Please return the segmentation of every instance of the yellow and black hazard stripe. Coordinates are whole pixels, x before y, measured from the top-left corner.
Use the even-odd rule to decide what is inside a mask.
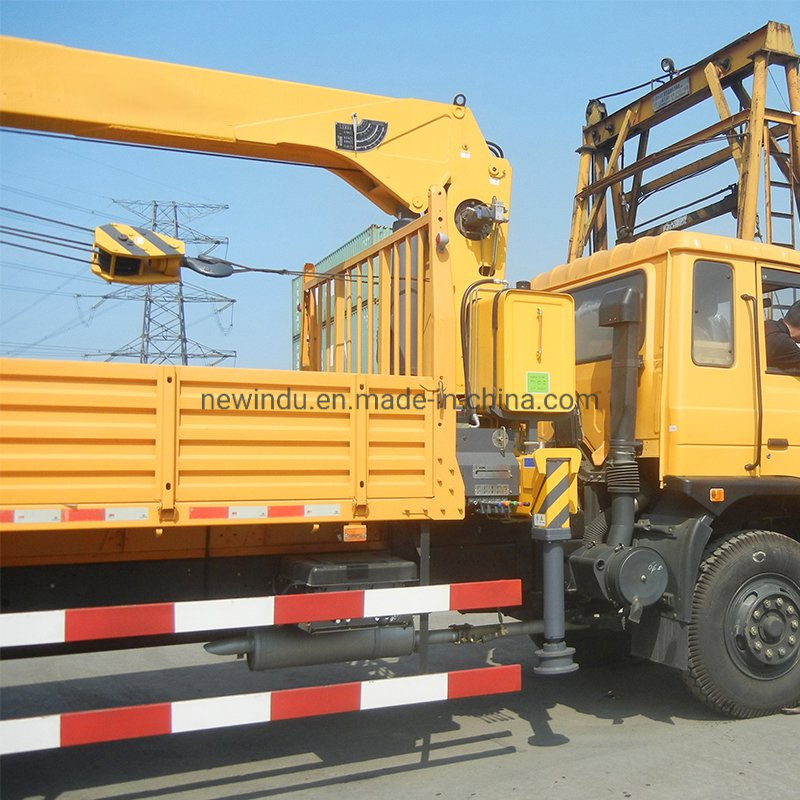
[[[572,476],[569,459],[555,458],[548,458],[546,462],[546,474],[539,493],[534,503],[534,526],[541,528],[569,528],[570,503]]]
[[[111,223],[95,228],[95,248],[92,260],[92,271],[107,281],[129,283],[155,283],[176,282],[185,250],[184,242],[161,233],[144,228],[117,223]]]
[[[181,256],[186,251],[183,242],[161,233],[143,228],[117,223],[111,223],[95,228],[95,241],[96,245],[114,255],[127,255],[142,259],[157,257]]]

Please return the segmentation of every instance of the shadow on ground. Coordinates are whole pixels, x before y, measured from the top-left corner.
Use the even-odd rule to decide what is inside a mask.
[[[145,800],[173,795],[253,800],[313,789],[336,789],[337,785],[456,764],[502,763],[503,759],[528,748],[580,748],[554,720],[554,709],[559,720],[569,719],[575,731],[587,723],[603,729],[645,719],[669,727],[677,720],[719,720],[695,702],[674,671],[630,659],[612,667],[589,668],[561,678],[538,678],[531,673],[531,643],[518,641],[491,647],[459,648],[432,652],[431,671],[465,669],[489,664],[523,663],[523,689],[521,693],[240,727],[7,756],[2,760],[2,798],[112,797],[116,800]],[[232,662],[22,685],[6,690],[3,717],[12,717],[171,700],[414,674],[416,658],[255,674]]]

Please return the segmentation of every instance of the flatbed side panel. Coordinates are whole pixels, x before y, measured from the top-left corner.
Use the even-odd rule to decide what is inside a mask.
[[[319,501],[355,496],[355,423],[354,376],[345,374],[256,370],[187,368],[178,368],[178,436],[176,501],[180,503],[219,502]]]
[[[160,530],[248,526],[402,519],[457,519],[463,515],[463,488],[459,485],[451,438],[454,413],[437,408],[438,382],[427,376],[397,376],[65,362],[8,360],[0,363],[1,447],[0,529],[26,536],[74,532],[59,545],[48,544],[48,554],[66,558],[72,551],[121,558],[130,548],[132,531],[140,527],[161,536]],[[158,550],[197,550],[194,538],[181,545],[172,533],[158,541]],[[102,542],[78,546],[90,529],[106,531]]]
[[[433,434],[436,396],[423,390],[419,378],[387,376],[369,376],[369,395],[370,405],[367,424],[368,459],[367,464],[367,495],[369,499],[425,497],[433,497],[433,460],[434,438]]]
[[[90,504],[114,502],[136,508],[159,502],[162,479],[159,433],[163,423],[163,405],[159,402],[165,380],[165,368],[153,365],[106,364],[0,359],[0,469],[3,478],[0,487],[0,503],[5,507],[33,505]]]

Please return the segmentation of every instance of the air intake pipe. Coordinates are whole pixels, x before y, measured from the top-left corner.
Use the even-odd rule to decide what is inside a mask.
[[[630,608],[629,620],[639,622],[643,608],[656,604],[666,590],[668,582],[668,568],[661,555],[653,549],[640,546],[632,548],[636,497],[639,492],[639,473],[636,455],[635,428],[639,363],[638,353],[643,315],[641,295],[634,288],[609,291],[602,300],[599,312],[600,326],[613,328],[610,410],[610,437],[606,473],[607,488],[612,499],[611,508],[594,519],[588,527],[583,546],[574,552],[569,559],[573,577],[580,592],[591,597],[600,597]],[[606,541],[602,544],[602,535],[608,525]]]
[[[643,316],[641,294],[635,289],[629,287],[610,291],[604,296],[599,309],[599,326],[613,328],[610,405],[610,438],[606,471],[607,489],[612,498],[610,527],[606,543],[614,547],[618,545],[630,546],[633,538],[635,501],[640,489],[639,470],[636,454],[635,431],[639,366],[639,349]]]

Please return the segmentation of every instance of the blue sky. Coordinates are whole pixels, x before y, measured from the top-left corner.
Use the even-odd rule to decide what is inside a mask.
[[[415,97],[446,102],[463,92],[486,138],[501,144],[514,169],[508,260],[510,280],[527,278],[564,261],[583,113],[588,99],[656,77],[662,56],[671,56],[678,66],[686,66],[771,19],[789,23],[800,38],[800,15],[796,2],[745,2],[407,2],[39,2],[3,0],[0,6],[1,33],[86,48],[397,97]],[[230,237],[229,258],[256,266],[297,269],[306,261],[316,261],[370,224],[390,224],[388,217],[325,171],[23,136],[0,133],[0,205],[88,226],[131,219],[111,198],[172,200],[228,204],[230,210],[196,222],[198,229]],[[105,303],[91,313],[95,299],[73,295],[100,295],[108,288],[77,263],[4,248],[0,257],[0,354],[44,353],[43,347],[58,346],[62,355],[115,348],[136,337],[142,323],[139,303]],[[287,368],[290,364],[290,278],[244,275],[217,282],[192,277],[190,282],[237,299],[232,330],[206,308],[188,310],[189,335],[207,345],[238,351],[237,365]],[[45,339],[35,352],[22,346]],[[1,224],[20,224],[6,214]]]

